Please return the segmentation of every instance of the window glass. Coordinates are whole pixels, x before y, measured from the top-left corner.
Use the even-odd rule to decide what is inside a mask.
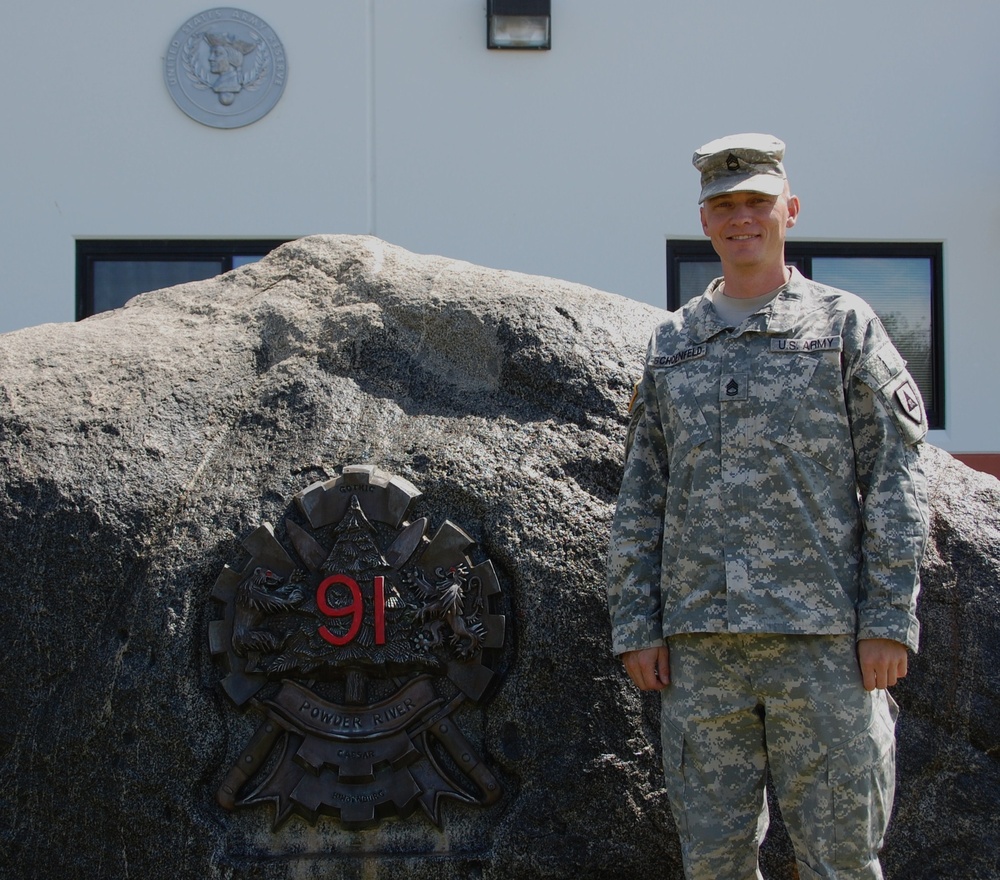
[[[79,239],[76,244],[77,270],[77,320],[83,319],[100,312],[120,307],[128,300],[141,293],[189,282],[205,280],[260,259],[276,247],[284,243],[287,239],[249,239],[227,240],[209,239],[101,240]]]
[[[680,289],[679,305],[683,305],[694,297],[703,293],[711,282],[722,275],[722,266],[720,261],[707,259],[703,261],[683,261],[678,265]]]
[[[815,257],[812,261],[812,276],[814,280],[855,293],[865,299],[878,315],[897,348],[906,361],[928,407],[933,408],[931,311],[932,273],[930,260],[925,258],[877,257]]]
[[[93,311],[96,313],[117,308],[138,294],[191,281],[205,280],[221,273],[223,268],[220,260],[199,261],[169,260],[95,260],[93,264]]]
[[[232,258],[232,268],[235,269],[245,265],[259,261],[265,255],[261,254],[257,254],[255,255],[234,255]]]

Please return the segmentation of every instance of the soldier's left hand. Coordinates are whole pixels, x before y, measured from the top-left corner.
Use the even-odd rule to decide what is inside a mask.
[[[667,687],[670,681],[669,650],[666,644],[659,646],[626,652],[621,656],[625,670],[633,682],[640,690],[659,691]]]
[[[865,690],[884,689],[894,685],[907,674],[908,650],[904,644],[890,639],[860,639],[857,644],[858,657]]]

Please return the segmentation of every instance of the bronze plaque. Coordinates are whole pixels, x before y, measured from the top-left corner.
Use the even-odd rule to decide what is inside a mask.
[[[312,823],[322,815],[334,816],[346,827],[367,827],[391,816],[407,816],[418,807],[439,827],[445,798],[483,807],[500,799],[502,787],[460,729],[455,715],[462,706],[482,703],[491,691],[505,634],[505,616],[499,612],[501,588],[491,563],[470,558],[476,543],[457,525],[446,520],[431,535],[429,518],[406,519],[420,492],[411,483],[368,465],[346,466],[339,477],[311,485],[294,497],[294,506],[277,529],[265,522],[242,542],[251,558],[239,568],[225,566],[211,593],[223,608],[223,618],[210,623],[210,649],[227,671],[220,685],[236,707],[258,714],[261,722],[218,790],[218,802],[228,810],[267,802],[273,804],[275,829],[294,813]]]

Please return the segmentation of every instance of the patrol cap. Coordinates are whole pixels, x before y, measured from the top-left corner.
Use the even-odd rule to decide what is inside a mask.
[[[782,163],[786,144],[771,135],[752,133],[744,133],[724,137],[707,143],[694,153],[693,164],[700,171],[702,188],[699,203],[723,193],[742,191],[760,192],[769,195],[781,195],[786,182],[786,175]]]

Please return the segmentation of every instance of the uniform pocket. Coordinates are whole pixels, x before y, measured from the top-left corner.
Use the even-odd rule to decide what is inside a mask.
[[[895,702],[887,691],[875,691],[871,698],[874,702],[872,724],[858,736],[828,753],[828,777],[831,791],[833,816],[833,852],[835,864],[842,866],[866,864],[874,858],[881,846],[889,822],[895,791],[895,722],[898,712]]]
[[[684,756],[684,734],[671,723],[664,712],[661,718],[661,740],[664,772],[666,788],[678,834],[683,840],[689,836],[684,805],[685,801]]]
[[[820,354],[774,354],[765,386],[768,396],[765,401],[767,411],[764,435],[800,456],[815,462],[828,472],[841,474],[846,465],[845,456],[851,449],[839,356],[839,352],[833,351]]]
[[[664,429],[673,459],[680,460],[691,450],[711,441],[713,433],[709,423],[717,421],[718,404],[705,389],[714,389],[716,369],[713,362],[703,360],[690,364],[658,370],[654,373]]]

